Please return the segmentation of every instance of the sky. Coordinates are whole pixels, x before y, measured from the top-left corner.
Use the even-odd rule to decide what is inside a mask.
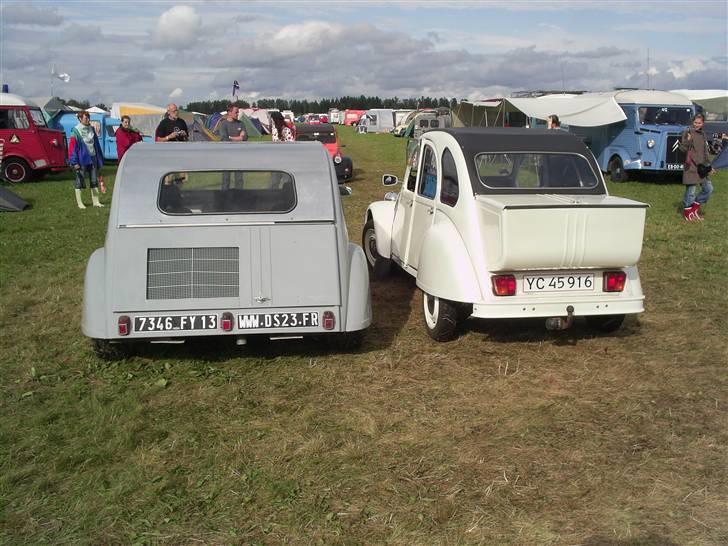
[[[475,100],[503,96],[522,90],[571,90],[606,91],[618,87],[668,89],[728,89],[728,0],[592,0],[392,1],[180,1],[78,1],[0,0],[0,81],[9,85],[10,91],[28,97],[58,96],[107,104],[122,101],[164,104],[230,98],[234,79],[240,83],[239,97],[252,102],[259,98],[314,99],[353,95],[406,98],[424,96]],[[67,83],[51,75],[51,67],[71,77]]]

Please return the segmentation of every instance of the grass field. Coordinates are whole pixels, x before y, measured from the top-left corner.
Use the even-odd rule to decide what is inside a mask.
[[[720,545],[728,543],[728,174],[714,176],[715,191],[702,223],[685,224],[676,211],[683,189],[679,183],[636,182],[610,186],[611,193],[650,202],[640,268],[647,310],[612,335],[595,335],[579,323],[567,332],[546,333],[542,321],[469,321],[464,336],[446,345],[429,340],[422,325],[421,293],[404,273],[372,285],[374,320],[360,353],[333,354],[310,342],[280,342],[237,348],[229,345],[149,347],[133,358],[116,364],[99,361],[79,329],[85,260],[104,242],[108,209],[76,209],[69,175],[11,188],[33,205],[27,212],[0,214],[0,544],[438,544],[632,546]],[[403,174],[404,142],[389,135],[356,135],[346,127],[340,136],[354,162],[353,194],[344,201],[351,239],[359,243],[367,203],[383,197],[382,173]],[[115,166],[103,169],[109,187],[113,184]]]

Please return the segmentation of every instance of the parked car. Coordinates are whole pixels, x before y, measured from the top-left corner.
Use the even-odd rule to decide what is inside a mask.
[[[250,335],[278,339],[308,336],[324,337],[337,346],[357,347],[372,319],[366,258],[360,246],[349,243],[337,181],[327,152],[319,142],[290,145],[251,142],[244,147],[202,143],[136,144],[126,153],[118,168],[104,247],[95,251],[89,259],[85,276],[82,330],[92,340],[99,356],[112,359],[138,342],[180,342],[196,336],[230,336],[243,345]]]
[[[12,183],[19,183],[28,181],[35,177],[42,177],[45,173],[60,171],[66,169],[66,143],[63,132],[49,128],[41,109],[31,101],[17,95],[8,93],[0,93],[0,141],[3,145],[3,155],[0,159],[1,163],[1,177]]]
[[[335,127],[330,124],[318,123],[320,124],[302,124],[296,126],[295,138],[296,142],[317,141],[322,143],[331,157],[336,171],[337,179],[343,181],[351,179],[353,175],[353,163],[351,158],[342,154],[337,132]]]
[[[562,329],[571,326],[575,317],[584,316],[590,325],[609,332],[620,327],[626,315],[643,312],[643,297],[637,266],[642,246],[646,204],[609,195],[598,164],[580,139],[568,133],[538,129],[432,129],[410,143],[406,171],[398,194],[389,194],[368,207],[362,241],[373,278],[383,279],[394,263],[416,278],[416,285],[422,290],[426,332],[435,340],[444,341],[456,338],[459,324],[469,316],[477,318],[545,318],[548,329]],[[386,186],[400,183],[395,175],[382,177]]]

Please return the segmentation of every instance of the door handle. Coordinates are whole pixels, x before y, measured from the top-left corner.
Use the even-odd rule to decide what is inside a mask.
[[[270,298],[263,296],[259,296],[254,298],[254,300],[258,303],[264,303],[271,300],[270,299]]]

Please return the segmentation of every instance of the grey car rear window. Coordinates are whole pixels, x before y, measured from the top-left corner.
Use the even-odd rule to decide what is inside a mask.
[[[158,195],[158,206],[163,213],[173,215],[186,215],[272,213],[286,213],[296,207],[296,194],[294,180],[289,173],[278,171],[261,171],[221,170],[209,171],[172,172],[161,177]]]
[[[594,188],[599,184],[599,180],[586,159],[580,155],[561,153],[537,153],[508,152],[504,153],[480,153],[475,156],[476,171],[481,184],[488,188],[499,188],[528,189],[526,190],[557,188],[589,189]]]

